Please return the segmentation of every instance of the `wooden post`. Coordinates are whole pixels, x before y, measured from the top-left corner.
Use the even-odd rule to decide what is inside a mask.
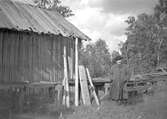
[[[69,69],[69,73],[70,79],[73,79],[73,57],[74,57],[73,53],[73,49],[71,47],[70,49],[70,56],[68,56]]]
[[[65,97],[66,102],[65,100],[67,107],[70,107],[70,103],[69,94],[69,87],[68,78],[68,74],[67,70],[68,72],[67,67],[67,57],[66,50],[66,46],[64,46],[64,84],[65,94],[64,93]]]
[[[71,74],[72,70],[72,59],[69,55],[68,57],[68,63],[69,67],[68,65],[69,69],[69,78],[72,79],[72,72]]]
[[[74,56],[74,51],[71,47],[71,79],[73,79],[73,65],[74,67],[73,63],[74,59],[73,60]]]
[[[78,78],[78,38],[76,38],[75,41],[75,106],[78,106],[79,104],[79,88],[78,81],[79,83]]]
[[[24,93],[25,93],[23,89],[19,89],[20,93],[19,91],[19,102],[18,100],[19,104],[19,112],[21,113],[23,111],[24,103]]]

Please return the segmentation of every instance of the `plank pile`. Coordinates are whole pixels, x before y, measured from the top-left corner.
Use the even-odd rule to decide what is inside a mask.
[[[95,91],[95,88],[92,81],[88,68],[83,67],[85,66],[80,65],[79,68],[79,77],[80,81],[79,81],[81,89],[81,95],[82,101],[84,105],[91,105],[91,98],[94,98],[98,106],[99,104],[100,106],[100,103],[97,95]]]
[[[155,81],[166,80],[167,78],[167,72],[160,72],[156,73],[149,73],[137,75],[133,77],[132,81],[144,81],[148,82],[151,81]]]
[[[95,90],[95,88],[92,81],[88,68],[85,68],[85,67],[81,65],[77,68],[79,68],[79,85],[80,89],[79,87],[78,91],[80,95],[80,99],[78,99],[78,102],[82,102],[83,105],[87,106],[91,105],[92,98],[93,99],[95,100],[97,105],[100,105],[100,102]],[[64,72],[66,72],[63,84],[64,89],[63,100],[63,104],[67,106],[68,107],[70,107],[70,102],[69,87],[69,82],[68,78],[66,74],[67,74],[67,71]]]
[[[133,77],[133,80],[127,81],[124,87],[124,92],[135,92],[135,91],[139,93],[144,92],[148,90],[150,88],[155,84],[158,82],[162,81],[166,81],[167,79],[167,72],[153,72],[155,73],[150,73],[137,75]]]

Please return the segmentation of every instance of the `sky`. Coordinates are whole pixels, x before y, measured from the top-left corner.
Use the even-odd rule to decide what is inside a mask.
[[[153,12],[153,9],[158,0],[61,0],[63,5],[69,6],[75,15],[67,19],[68,20],[77,27],[84,33],[92,39],[90,42],[86,42],[83,44],[87,44],[92,43],[98,40],[98,39],[102,39],[106,41],[107,44],[110,51],[117,50],[119,49],[118,44],[123,41],[124,42],[127,38],[125,34],[125,30],[128,26],[125,22],[129,16],[136,16],[139,14],[144,12],[149,14]],[[18,1],[30,3],[34,0],[14,0]]]
[[[91,43],[96,41],[100,38],[106,41],[107,44],[110,51],[117,50],[118,50],[118,44],[122,41],[126,41],[125,29],[127,28],[127,23],[126,25],[125,20],[130,16],[136,16],[141,13],[145,12],[146,13],[150,13],[153,11],[153,7],[154,7],[158,0],[62,0],[62,4],[70,7],[75,15],[67,19],[71,22],[92,39]]]

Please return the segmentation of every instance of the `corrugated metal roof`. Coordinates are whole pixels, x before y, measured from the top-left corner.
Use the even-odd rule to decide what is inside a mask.
[[[88,40],[90,40],[90,38],[84,34],[78,29],[68,21],[64,18],[58,13],[54,11],[42,9],[34,6],[30,6],[30,5],[17,2],[13,2],[10,0],[0,0],[0,28],[15,29],[19,31],[27,30],[39,33],[52,34],[56,35],[61,34],[64,36],[72,36],[77,37],[81,39]]]

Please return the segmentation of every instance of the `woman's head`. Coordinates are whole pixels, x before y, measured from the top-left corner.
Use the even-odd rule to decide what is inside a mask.
[[[120,56],[116,56],[113,60],[113,62],[116,62],[117,64],[121,64],[123,57],[119,55]]]
[[[117,60],[116,62],[117,64],[121,64],[122,60]]]

